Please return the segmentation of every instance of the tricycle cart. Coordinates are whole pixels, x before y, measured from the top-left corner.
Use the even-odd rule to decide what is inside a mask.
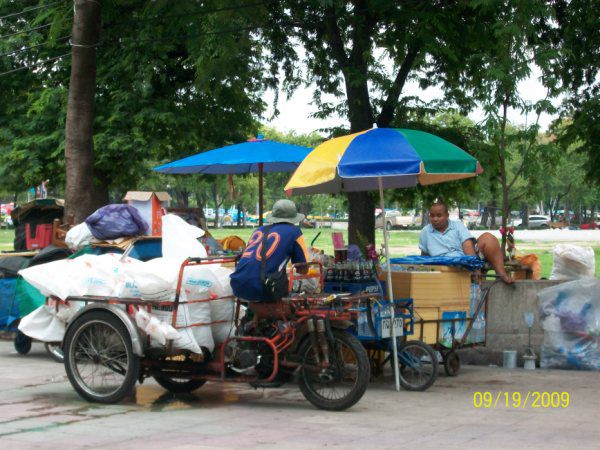
[[[151,313],[155,308],[172,312],[172,326],[176,329],[184,269],[193,265],[234,263],[234,258],[189,258],[181,266],[174,301],[155,302],[134,298],[92,297],[68,297],[66,302],[84,302],[83,306],[69,322],[63,344],[66,371],[73,388],[86,400],[104,403],[118,402],[131,393],[137,383],[151,376],[163,387],[173,392],[190,392],[200,387],[207,381],[248,383],[255,387],[273,387],[297,377],[299,387],[304,396],[317,407],[330,410],[342,410],[350,407],[360,400],[367,387],[370,370],[367,353],[355,336],[348,332],[352,310],[365,297],[357,296],[302,295],[283,299],[275,303],[250,303],[246,306],[253,314],[241,316],[242,305],[231,297],[224,297],[236,302],[232,333],[210,353],[205,351],[202,356],[175,349],[172,340],[167,340],[165,345],[156,345],[137,325],[132,315],[141,308]],[[207,324],[195,323],[186,326],[202,326]]]
[[[393,367],[392,322],[390,318],[390,301],[383,300],[384,291],[380,282],[375,278],[372,282],[362,283],[323,283],[322,266],[318,265],[321,270],[318,274],[299,275],[294,269],[290,273],[290,289],[304,279],[319,278],[321,288],[335,295],[362,298],[351,310],[352,327],[348,329],[357,337],[369,353],[372,372],[374,376],[381,375],[387,362]],[[395,299],[394,304],[394,318],[393,323],[397,340],[399,375],[399,382],[404,389],[412,391],[425,391],[436,381],[438,370],[438,362],[436,353],[432,347],[419,340],[407,340],[414,332],[414,311],[412,299]]]

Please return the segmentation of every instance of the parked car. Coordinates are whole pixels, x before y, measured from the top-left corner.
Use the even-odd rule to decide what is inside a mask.
[[[549,216],[539,215],[530,215],[528,218],[528,229],[546,229],[550,227],[550,222],[551,220]],[[523,223],[522,219],[517,219],[512,222],[512,226],[519,228],[523,227]]]
[[[386,222],[385,226],[386,230],[391,230],[395,228],[407,228],[416,224],[415,217],[411,215],[403,215],[400,211],[396,210],[386,211]],[[376,216],[375,225],[376,228],[383,228],[382,216],[381,212]]]

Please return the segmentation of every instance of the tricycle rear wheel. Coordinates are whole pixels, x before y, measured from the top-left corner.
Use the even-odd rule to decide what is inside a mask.
[[[400,344],[398,350],[399,380],[402,387],[407,390],[412,391],[423,391],[429,388],[436,380],[438,371],[438,365],[437,356],[434,350],[427,344],[421,341],[414,340],[404,342]],[[393,357],[390,358],[392,366],[394,362]]]
[[[190,393],[198,389],[204,385],[206,381],[205,380],[191,379],[186,379],[176,378],[165,376],[153,376],[157,383],[165,389],[173,393]]]
[[[70,382],[79,395],[88,401],[108,404],[118,402],[132,393],[138,378],[140,369],[140,361],[138,356],[133,353],[131,338],[123,322],[111,313],[103,311],[91,311],[77,319],[68,329],[64,342],[65,369]]]
[[[369,360],[366,351],[358,339],[345,331],[339,330],[332,330],[335,342],[334,349],[330,343],[329,353],[330,367],[319,371],[315,370],[317,363],[314,350],[319,351],[312,346],[310,339],[306,339],[301,346],[299,353],[303,362],[298,383],[300,390],[309,402],[321,409],[337,411],[347,409],[359,401],[363,395],[369,382],[370,368]]]
[[[444,369],[447,375],[452,377],[457,376],[460,368],[460,359],[457,353],[453,350],[443,355],[443,359]]]

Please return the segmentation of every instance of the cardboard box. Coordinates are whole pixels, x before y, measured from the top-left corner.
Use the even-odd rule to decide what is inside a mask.
[[[146,235],[158,236],[162,236],[162,217],[165,213],[171,199],[170,195],[166,192],[155,192],[133,191],[128,191],[124,199],[127,203],[137,209],[149,225]]]
[[[455,307],[455,309],[464,309],[468,310],[470,297],[471,273],[466,270],[449,266],[415,266],[395,265],[395,267],[401,267],[403,271],[392,271],[392,278],[393,293],[395,298],[412,298],[416,307]],[[387,281],[387,272],[381,272],[378,277],[382,281]]]
[[[431,345],[442,342],[445,329],[451,324],[451,320],[441,324],[442,320],[455,315],[469,317],[471,281],[471,273],[465,269],[449,266],[421,266],[393,265],[402,271],[392,271],[392,281],[394,298],[413,298],[415,317],[413,337]],[[387,282],[387,272],[381,272],[378,277],[382,282]],[[428,323],[428,321],[440,321],[440,323]],[[455,325],[459,327],[459,321]]]

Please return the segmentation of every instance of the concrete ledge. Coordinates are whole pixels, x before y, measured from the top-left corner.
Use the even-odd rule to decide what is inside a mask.
[[[480,347],[461,349],[459,353],[464,364],[473,364],[486,365],[490,364],[503,365],[503,350],[518,350],[518,365],[523,366],[522,355],[528,345],[528,329],[524,320],[524,313],[531,311],[534,315],[534,322],[531,333],[531,344],[539,359],[540,349],[543,339],[543,331],[540,326],[537,295],[542,289],[562,283],[564,281],[536,280],[515,281],[514,286],[509,286],[502,283],[496,283],[491,289],[488,299],[486,346]],[[492,282],[485,282],[482,286],[483,290],[490,286]]]

